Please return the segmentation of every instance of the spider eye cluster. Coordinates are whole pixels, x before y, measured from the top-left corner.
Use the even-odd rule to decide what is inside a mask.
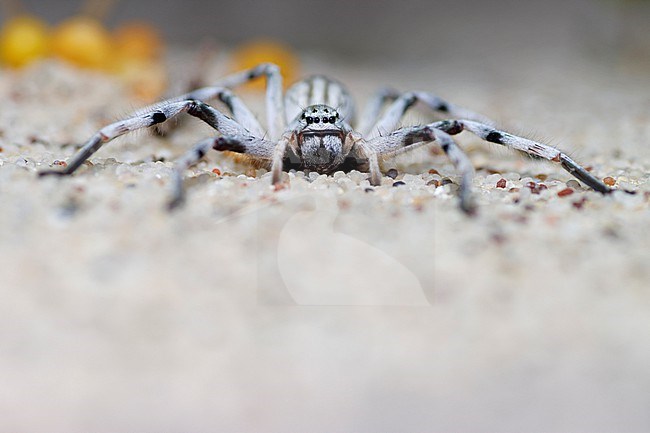
[[[307,116],[307,115],[303,113],[302,118],[306,120],[307,124],[317,123],[315,124],[317,124],[321,122],[324,123],[330,123],[334,124],[339,117],[338,113],[335,114],[337,115],[327,116]]]

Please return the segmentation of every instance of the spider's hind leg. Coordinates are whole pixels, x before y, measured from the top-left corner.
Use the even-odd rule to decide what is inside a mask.
[[[282,86],[282,77],[278,66],[271,63],[263,63],[253,67],[224,77],[212,85],[192,90],[179,98],[208,102],[214,100],[218,100],[225,104],[232,114],[235,120],[247,128],[250,132],[259,137],[264,137],[266,134],[258,121],[241,99],[232,93],[232,89],[262,77],[266,77],[266,107],[268,134],[272,139],[277,139],[286,127],[286,120]],[[167,131],[161,130],[164,135]]]
[[[389,88],[378,93],[368,105],[362,122],[359,126],[359,131],[366,135],[369,139],[394,131],[409,110],[418,104],[422,105],[431,111],[447,118],[460,118],[476,120],[486,124],[494,124],[492,120],[478,113],[451,103],[436,95],[426,92],[418,91],[399,94]],[[393,101],[380,117],[379,114],[384,105],[389,101]]]

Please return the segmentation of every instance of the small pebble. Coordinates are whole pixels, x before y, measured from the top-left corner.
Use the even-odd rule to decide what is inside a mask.
[[[386,176],[387,176],[395,180],[398,175],[398,171],[396,169],[392,168],[386,172]]]
[[[580,183],[576,180],[573,179],[566,182],[566,186],[570,188],[577,189],[581,188],[581,187]]]
[[[458,191],[459,187],[459,185],[453,183],[449,183],[449,184],[444,185],[443,189],[445,192],[454,194]]]
[[[212,173],[217,174],[215,175],[219,176],[221,175],[221,171],[218,168],[214,168],[212,171]]]
[[[616,180],[614,178],[607,176],[609,177],[605,177],[603,180],[604,183],[609,186],[613,186],[616,184]]]
[[[431,169],[427,172],[430,174],[439,174],[437,175],[441,174],[435,169]]]
[[[568,196],[574,193],[574,190],[571,188],[565,188],[557,193],[557,194],[559,197],[563,197]]]
[[[548,175],[544,174],[539,174],[535,176],[538,180],[543,181],[544,181],[548,179]]]
[[[349,173],[348,174],[349,178],[355,183],[358,184],[364,181],[366,174],[355,170],[354,170]]]
[[[397,181],[392,184],[393,187],[403,186],[401,185],[406,185],[406,183],[402,181]]]
[[[491,239],[495,244],[500,245],[504,244],[508,239],[504,234],[500,233],[493,233],[490,237],[491,237]]]
[[[374,192],[374,189],[370,187],[368,187],[363,190],[367,193]]]
[[[443,185],[453,184],[453,181],[449,178],[443,178],[441,182],[441,185],[445,186]]]
[[[404,174],[401,180],[408,184],[412,186],[423,186],[425,183],[424,178],[423,180],[422,175],[418,175],[410,174],[406,173],[408,174]]]
[[[496,187],[499,188],[506,188],[507,183],[506,179],[501,178],[496,184]]]
[[[535,184],[537,183],[530,181],[532,182],[527,182],[525,186],[530,189],[531,193],[534,194],[539,194],[543,190],[548,189],[548,187],[544,184]]]
[[[586,197],[582,197],[581,199],[572,203],[573,207],[580,210],[581,209],[582,209],[587,200],[587,198]]]
[[[438,187],[441,185],[441,182],[435,179],[428,182],[427,183],[428,186],[433,186],[437,188]]]

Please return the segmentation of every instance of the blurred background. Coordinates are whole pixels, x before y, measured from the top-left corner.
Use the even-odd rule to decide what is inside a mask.
[[[105,22],[110,27],[129,19],[145,20],[159,28],[169,43],[195,47],[204,39],[211,38],[227,45],[236,45],[251,39],[272,38],[298,49],[358,61],[381,61],[428,62],[439,57],[465,57],[480,65],[494,57],[500,61],[537,51],[541,54],[571,51],[609,63],[628,62],[647,69],[650,63],[650,2],[642,0],[583,0],[531,2],[512,0],[471,1],[443,0],[364,1],[330,0],[325,2],[298,0],[257,1],[253,0],[186,0],[173,2],[139,1],[105,2],[96,2],[99,8],[106,7]],[[23,0],[24,9],[54,24],[80,11],[83,2],[79,0],[63,0],[49,1]],[[9,9],[5,6],[2,19],[6,18]]]

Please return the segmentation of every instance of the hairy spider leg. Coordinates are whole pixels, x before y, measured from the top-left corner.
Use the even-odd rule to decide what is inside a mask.
[[[185,200],[185,192],[183,183],[184,179],[184,171],[196,164],[205,156],[210,149],[248,154],[258,159],[270,162],[273,157],[275,144],[274,143],[252,135],[228,135],[205,139],[198,143],[189,151],[176,161],[172,176],[172,192],[168,207],[171,210],[176,208],[183,204]]]
[[[379,156],[393,156],[400,153],[412,150],[434,140],[438,141],[445,152],[460,172],[462,177],[461,188],[461,206],[466,212],[474,206],[468,206],[464,203],[470,203],[463,197],[469,197],[469,187],[473,173],[467,157],[457,145],[445,137],[440,136],[436,131],[442,131],[449,135],[455,135],[466,130],[486,141],[503,145],[509,148],[526,153],[534,157],[548,160],[559,164],[572,175],[596,191],[605,194],[611,193],[613,190],[594,176],[559,149],[496,129],[492,126],[471,120],[446,120],[432,123],[424,126],[407,127],[398,129],[389,134],[376,137],[368,141],[366,145]]]
[[[139,129],[147,128],[166,121],[184,112],[202,120],[223,134],[227,135],[248,134],[248,131],[231,118],[210,107],[203,103],[192,100],[184,101],[165,101],[145,109],[141,112],[123,120],[111,124],[101,129],[89,139],[63,170],[47,170],[39,172],[39,176],[54,175],[70,175],[106,143],[120,136]]]
[[[426,126],[401,128],[388,135],[376,137],[366,142],[366,146],[371,149],[374,154],[381,156],[393,156],[400,153],[416,149],[421,146],[434,141],[438,143],[461,176],[459,195],[461,209],[468,214],[474,214],[475,206],[471,192],[471,186],[474,175],[474,169],[468,156],[455,142],[447,131],[437,128],[435,123]],[[373,177],[371,172],[371,184],[379,184]]]
[[[492,120],[480,114],[451,103],[438,96],[425,92],[416,91],[404,93],[398,96],[371,128],[367,131],[359,131],[366,135],[367,139],[372,139],[395,130],[409,109],[419,103],[434,112],[443,115],[447,118],[469,119],[481,122],[490,125],[495,123]]]

